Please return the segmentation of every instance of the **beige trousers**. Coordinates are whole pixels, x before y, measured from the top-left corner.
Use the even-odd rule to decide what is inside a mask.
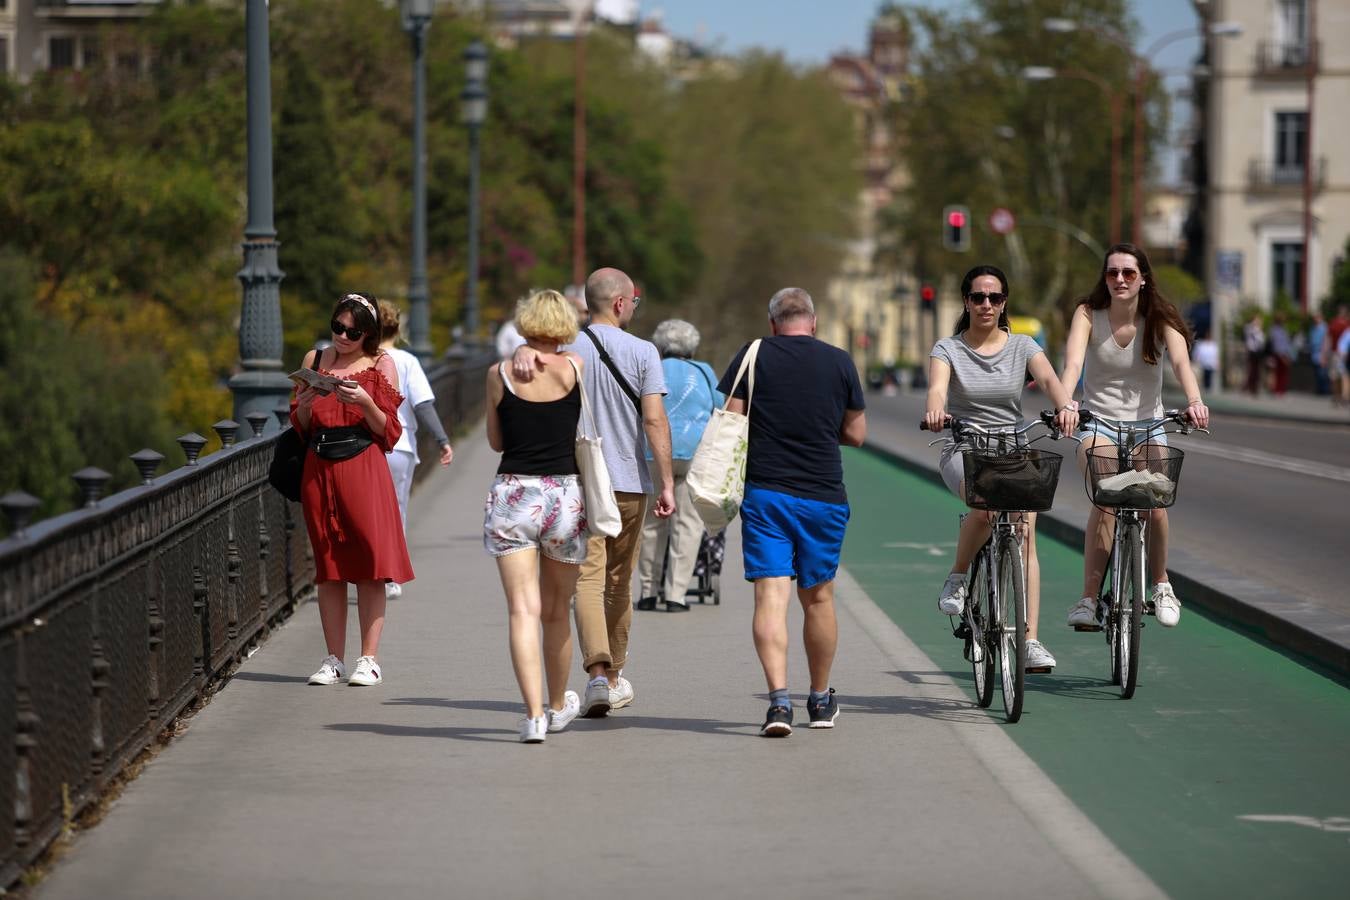
[[[621,516],[621,531],[617,537],[591,536],[588,541],[586,560],[582,563],[576,589],[575,615],[584,671],[601,662],[615,671],[625,666],[632,612],[631,581],[637,557],[648,499],[643,493],[614,492]]]
[[[641,597],[656,597],[661,589],[662,568],[669,547],[669,563],[665,571],[664,596],[667,602],[687,604],[686,592],[696,563],[704,526],[690,496],[686,480],[692,460],[672,459],[676,512],[668,519],[656,518],[653,508],[648,510],[643,531],[638,571]],[[651,466],[655,482],[658,473],[653,462]]]

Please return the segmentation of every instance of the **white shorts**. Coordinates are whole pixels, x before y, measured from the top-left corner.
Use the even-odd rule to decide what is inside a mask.
[[[588,536],[583,492],[577,475],[532,476],[502,474],[494,480],[485,503],[484,530],[484,547],[492,556],[498,557],[528,549],[538,549],[544,556],[559,562],[579,565],[586,558]]]

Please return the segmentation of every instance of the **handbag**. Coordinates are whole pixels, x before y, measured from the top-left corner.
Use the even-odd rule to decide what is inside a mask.
[[[713,411],[692,459],[685,482],[696,510],[708,531],[715,533],[725,528],[737,515],[744,496],[746,463],[748,451],[749,416],[753,396],[755,363],[761,340],[757,339],[750,344],[741,362],[724,406]],[[748,388],[745,413],[735,413],[727,408],[742,378],[748,371]]]
[[[374,443],[374,439],[369,430],[363,425],[341,426],[316,430],[312,436],[309,445],[318,457],[331,461],[343,461],[359,455]]]
[[[268,470],[268,481],[283,497],[292,502],[298,502],[300,498],[304,464],[307,453],[307,443],[294,427],[287,427],[280,435],[274,445],[274,454]],[[323,351],[318,350],[311,366],[313,370],[318,371]]]
[[[621,514],[611,486],[609,474],[602,450],[602,439],[596,427],[580,372],[573,360],[569,358],[568,362],[573,367],[581,397],[582,416],[577,429],[575,455],[584,497],[587,528],[590,534],[613,538],[618,536],[622,529]],[[582,426],[587,423],[594,437],[587,437]]]

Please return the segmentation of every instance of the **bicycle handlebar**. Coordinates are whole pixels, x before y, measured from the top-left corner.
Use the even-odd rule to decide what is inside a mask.
[[[1210,433],[1208,429],[1198,427],[1192,424],[1184,409],[1166,410],[1161,417],[1143,420],[1146,424],[1136,430],[1146,435],[1151,435],[1158,431],[1166,432],[1166,426],[1170,423],[1177,424],[1179,433],[1188,434],[1194,430],[1206,434]],[[1087,409],[1080,409],[1078,413],[1080,422],[1085,425],[1097,421],[1123,434],[1127,429],[1127,423],[1121,420],[1112,419],[1093,412]]]
[[[1055,424],[1056,412],[1044,410],[1039,413],[1039,418],[1031,420],[1019,428],[1014,428],[1010,426],[991,429],[972,422],[948,415],[943,424],[943,430],[950,429],[955,439],[959,442],[963,433],[968,432],[983,436],[1022,436],[1038,425],[1043,425],[1049,428],[1051,438],[1058,440],[1061,436]],[[925,420],[920,420],[919,427],[921,431],[932,431]]]

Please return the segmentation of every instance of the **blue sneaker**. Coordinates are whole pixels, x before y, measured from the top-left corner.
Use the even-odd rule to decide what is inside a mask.
[[[786,737],[791,735],[793,714],[791,708],[775,705],[770,705],[766,718],[759,734],[764,737]]]
[[[809,728],[834,728],[834,720],[839,716],[839,709],[835,694],[835,689],[830,688],[825,700],[813,700],[808,696],[807,707],[809,718]]]

